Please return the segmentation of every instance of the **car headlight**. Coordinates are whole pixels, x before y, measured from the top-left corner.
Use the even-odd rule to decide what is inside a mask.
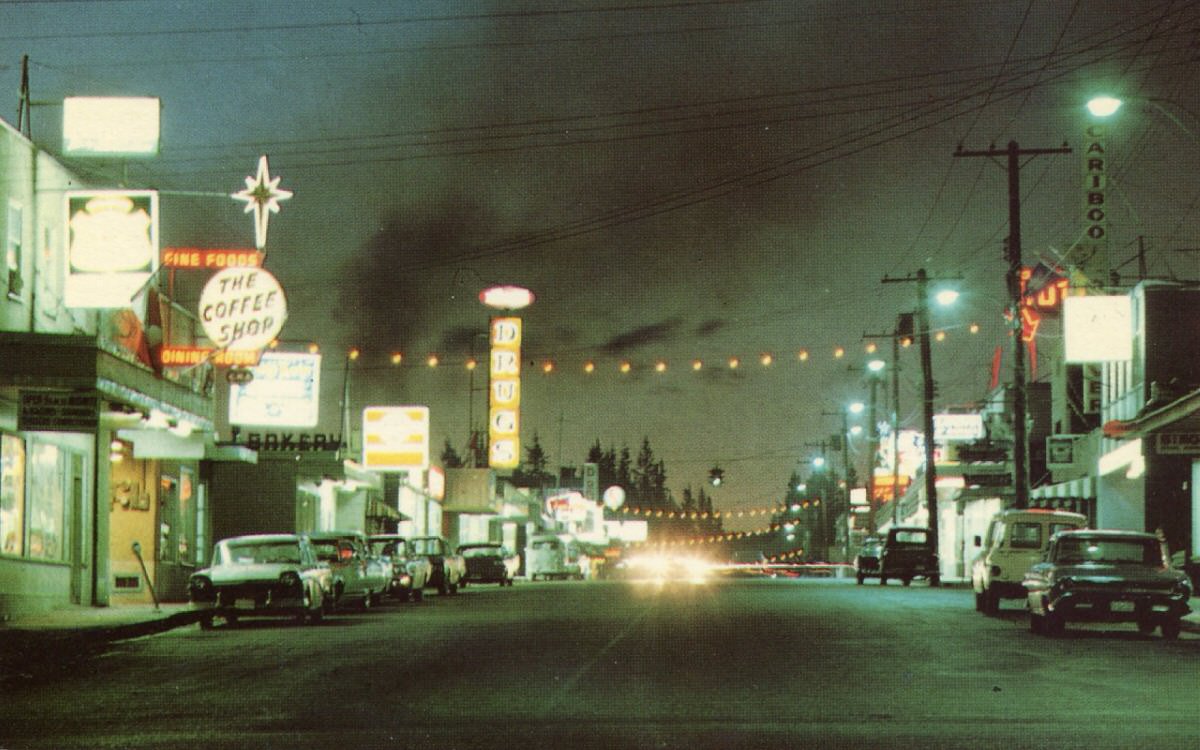
[[[1172,594],[1184,599],[1190,598],[1192,592],[1190,584],[1185,580],[1179,580],[1176,584],[1172,591]]]
[[[279,582],[281,588],[288,591],[299,591],[301,588],[301,580],[299,575],[293,571],[286,571],[280,575]]]

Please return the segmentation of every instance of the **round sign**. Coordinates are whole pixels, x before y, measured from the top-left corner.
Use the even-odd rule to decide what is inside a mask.
[[[516,310],[529,306],[535,299],[532,291],[521,287],[510,285],[503,285],[486,288],[479,293],[479,299],[485,305],[493,308],[505,310]]]
[[[613,485],[606,489],[603,494],[603,502],[608,509],[614,511],[620,508],[624,504],[626,495],[624,489],[618,485]]]
[[[199,299],[199,315],[204,332],[218,348],[236,350],[251,350],[264,348],[280,333],[287,315],[286,301],[282,288],[273,275],[261,268],[227,268],[215,274],[206,284]]]

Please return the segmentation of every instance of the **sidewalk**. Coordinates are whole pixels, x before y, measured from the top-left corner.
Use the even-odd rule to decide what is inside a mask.
[[[70,662],[77,658],[102,649],[113,642],[149,635],[196,623],[199,617],[186,604],[171,603],[156,608],[152,605],[135,605],[115,607],[95,607],[79,606],[26,615],[19,615],[0,623],[0,680],[13,674],[29,674],[36,664],[40,671]]]

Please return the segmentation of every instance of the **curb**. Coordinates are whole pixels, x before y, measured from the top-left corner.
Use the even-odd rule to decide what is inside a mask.
[[[199,612],[182,611],[142,621],[112,625],[97,625],[72,629],[6,628],[0,632],[0,681],[12,676],[31,678],[37,673],[53,671],[98,651],[112,643],[155,634],[196,623],[199,619]]]

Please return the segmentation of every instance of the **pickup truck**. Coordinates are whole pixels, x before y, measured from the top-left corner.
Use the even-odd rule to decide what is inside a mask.
[[[929,528],[903,526],[890,528],[880,556],[879,566],[881,585],[886,585],[889,579],[900,579],[906,587],[917,577],[925,578],[931,586],[940,586],[940,569],[932,532]]]
[[[444,537],[437,536],[422,536],[409,539],[410,551],[429,560],[431,567],[430,575],[425,587],[434,588],[441,594],[456,594],[460,584],[466,573],[466,564],[464,558],[455,551]]]

